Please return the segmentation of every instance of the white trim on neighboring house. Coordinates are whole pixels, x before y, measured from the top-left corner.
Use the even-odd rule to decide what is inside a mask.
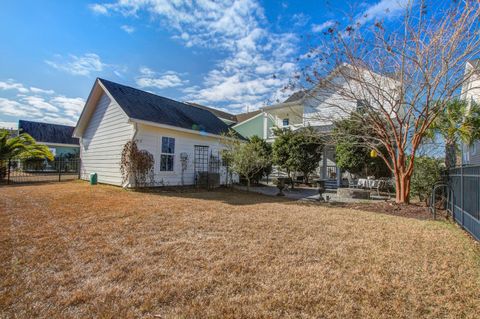
[[[269,110],[283,108],[289,107],[302,106],[302,104],[304,100],[304,98],[302,98],[300,99],[295,101],[283,103],[276,104],[269,106],[262,107],[261,110]]]
[[[189,133],[205,136],[217,138],[231,139],[231,138],[220,135],[204,132],[188,129],[183,128],[175,126],[148,121],[136,119],[134,118],[129,118],[129,122],[143,124],[157,127],[169,129]]]
[[[79,148],[80,146],[81,145],[73,144],[69,144],[57,143],[53,143],[47,142],[37,141],[38,144],[49,145],[49,146],[60,147],[75,147]]]
[[[217,116],[220,120],[224,122],[225,124],[230,125],[233,123],[235,123],[237,122],[227,119]]]
[[[232,126],[232,128],[234,128],[240,125],[248,122],[264,114],[264,112],[260,112],[260,113],[242,122],[240,122]]]

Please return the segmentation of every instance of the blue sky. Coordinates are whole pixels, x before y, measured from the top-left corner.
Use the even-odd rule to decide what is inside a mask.
[[[301,1],[231,0],[226,1],[108,0],[76,1],[44,0],[3,0],[0,5],[0,126],[13,127],[19,118],[71,125],[75,124],[96,77],[101,77],[182,101],[192,101],[237,113],[256,109],[266,104],[285,99],[292,92],[284,89],[304,60],[309,44],[335,21],[343,21],[349,13],[362,18],[366,22],[378,19],[392,19],[399,13],[405,0],[339,1],[305,0]]]

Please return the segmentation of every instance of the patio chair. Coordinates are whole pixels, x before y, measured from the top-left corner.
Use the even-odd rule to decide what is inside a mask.
[[[350,188],[358,188],[358,182],[357,180],[353,178],[351,173],[349,173],[347,174],[348,186]]]
[[[389,180],[385,178],[380,178],[376,184],[374,188],[376,190],[377,194],[377,196],[380,196],[380,192],[382,191],[387,193],[388,195],[388,197],[390,197],[389,184]]]

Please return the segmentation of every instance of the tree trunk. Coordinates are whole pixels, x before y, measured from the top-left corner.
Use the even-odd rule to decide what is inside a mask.
[[[291,175],[291,173],[288,169],[287,173],[290,183],[290,187],[293,191],[294,187],[294,184],[293,179]]]
[[[409,202],[410,190],[410,181],[411,177],[404,173],[398,172],[399,173],[395,173],[396,193],[396,203],[403,204],[408,204]]]
[[[250,178],[247,177],[246,180],[247,178],[247,191],[250,191]]]
[[[446,140],[445,143],[445,163],[447,171],[451,168],[456,166],[456,145],[455,141],[450,140]]]

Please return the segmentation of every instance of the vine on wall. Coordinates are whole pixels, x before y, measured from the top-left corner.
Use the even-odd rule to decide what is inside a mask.
[[[135,188],[147,186],[147,182],[153,182],[154,178],[153,167],[154,169],[154,158],[152,154],[145,150],[139,150],[138,147],[137,142],[135,140],[127,142],[125,145],[122,152],[120,168],[124,185],[130,183]]]

